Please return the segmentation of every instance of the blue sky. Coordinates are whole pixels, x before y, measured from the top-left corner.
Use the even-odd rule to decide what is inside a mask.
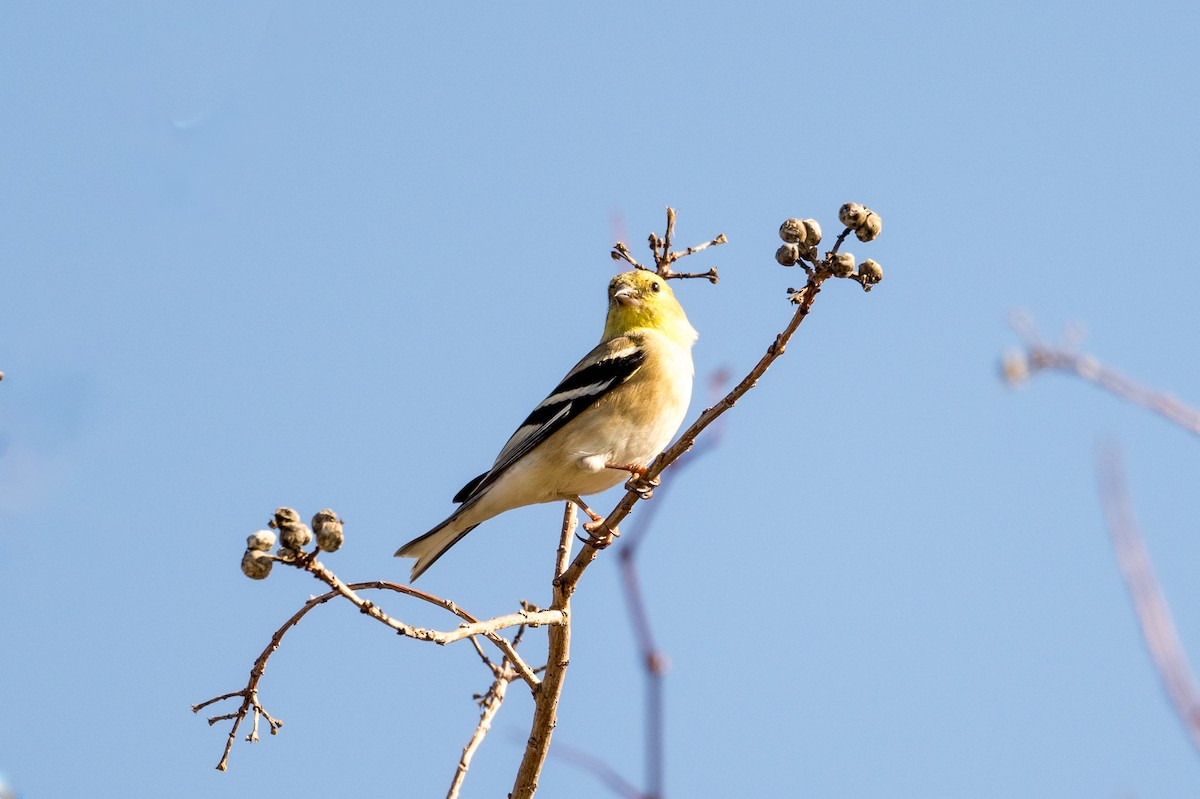
[[[784,217],[815,216],[831,231],[840,203],[862,201],[883,215],[884,236],[850,251],[883,263],[882,286],[828,285],[788,353],[729,416],[722,445],[672,480],[641,558],[655,625],[673,667],[667,682],[667,785],[670,796],[1179,797],[1200,788],[1200,765],[1147,659],[1103,526],[1092,463],[1098,441],[1122,445],[1138,515],[1191,658],[1200,663],[1200,544],[1194,521],[1200,451],[1184,432],[1065,378],[1047,377],[1014,394],[995,379],[1013,308],[1028,308],[1048,337],[1074,322],[1087,326],[1086,348],[1131,375],[1200,404],[1200,375],[1194,367],[1197,206],[1197,11],[1189,4],[633,4],[418,7],[399,5],[65,3],[6,3],[0,12],[0,508],[1,772],[27,796],[252,796],[264,792],[442,795],[478,714],[469,697],[488,683],[468,646],[437,650],[396,639],[345,606],[324,607],[291,633],[268,667],[262,699],[287,724],[280,736],[234,749],[229,774],[213,771],[226,733],[189,713],[190,704],[239,687],[269,634],[320,585],[287,570],[254,584],[237,571],[243,541],[279,505],[336,509],[347,521],[348,546],[325,561],[346,580],[404,578],[393,549],[443,519],[459,486],[484,469],[523,416],[600,335],[613,238],[641,247],[672,204],[683,244],[726,233],[730,244],[692,260],[721,270],[719,286],[693,281],[676,289],[698,331],[697,374],[750,368],[790,314],[784,291],[802,280],[772,261]],[[641,779],[641,681],[611,551],[590,570],[575,604],[575,646],[557,737]],[[483,616],[512,611],[520,598],[546,604],[559,507],[540,505],[488,522],[440,561],[419,584]],[[515,688],[475,763],[465,796],[508,791],[532,704]],[[542,781],[545,796],[610,796],[592,779],[552,761]],[[389,609],[420,624],[446,623],[424,609],[394,602]]]

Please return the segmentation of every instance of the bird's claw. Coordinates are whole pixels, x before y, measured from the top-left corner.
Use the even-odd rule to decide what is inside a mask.
[[[636,492],[641,499],[650,499],[653,495],[653,490],[660,485],[661,481],[657,477],[653,478],[647,478],[643,475],[633,474],[625,484],[625,489]]]
[[[577,535],[576,537],[582,542],[589,545],[598,550],[605,549],[613,543],[613,539],[620,536],[619,530],[615,528],[608,529],[604,527],[604,519],[599,519],[581,524],[581,526],[588,536]]]

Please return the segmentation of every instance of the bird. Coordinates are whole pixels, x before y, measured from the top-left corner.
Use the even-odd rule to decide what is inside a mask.
[[[460,506],[443,522],[397,549],[396,557],[415,558],[409,581],[415,581],[452,546],[483,522],[509,510],[528,505],[558,501],[572,501],[596,523],[603,518],[589,509],[581,497],[609,490],[627,477],[642,478],[650,461],[662,451],[681,426],[690,402],[694,370],[691,349],[698,336],[664,277],[649,269],[637,269],[614,276],[608,286],[608,311],[600,343],[578,362],[531,412],[503,446],[490,469],[469,482],[452,499]]]

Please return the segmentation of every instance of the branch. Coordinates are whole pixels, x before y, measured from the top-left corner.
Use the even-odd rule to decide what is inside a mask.
[[[1152,564],[1135,520],[1118,452],[1112,448],[1098,455],[1098,474],[1105,513],[1118,563],[1131,597],[1145,643],[1173,708],[1187,730],[1195,747],[1200,751],[1200,697],[1168,605],[1153,571]]]
[[[654,233],[649,234],[649,243],[655,263],[654,271],[665,279],[683,279],[704,278],[715,284],[719,281],[718,270],[714,267],[705,272],[684,273],[675,271],[671,265],[680,259],[700,252],[710,247],[727,243],[727,238],[723,233],[704,243],[689,247],[681,251],[670,251],[676,218],[676,211],[668,205],[666,209],[667,217],[666,235],[661,239]],[[613,260],[624,260],[636,269],[652,271],[637,261],[624,243],[617,241],[610,254]]]
[[[1057,371],[1074,375],[1125,400],[1156,413],[1188,431],[1200,436],[1200,413],[1167,393],[1146,388],[1116,371],[1105,366],[1093,356],[1079,354],[1063,347],[1048,346],[1035,339],[1035,334],[1026,331],[1025,350],[1006,355],[1003,362],[1003,377],[1009,385],[1020,386],[1032,375],[1040,371]]]
[[[295,563],[335,589],[310,599],[273,634],[268,644],[255,661],[245,688],[221,695],[192,706],[194,714],[214,703],[236,697],[243,698],[240,706],[235,712],[209,717],[208,722],[210,726],[220,721],[234,720],[216,770],[227,771],[229,756],[242,721],[252,713],[253,728],[245,740],[256,743],[260,717],[266,720],[273,736],[282,726],[282,722],[271,717],[258,701],[258,688],[268,660],[279,647],[283,636],[311,610],[338,596],[346,597],[365,613],[410,637],[444,645],[466,637],[482,635],[495,644],[512,666],[513,671],[535,690],[541,682],[528,665],[516,652],[513,644],[498,634],[497,630],[516,626],[563,623],[563,616],[553,611],[526,611],[482,622],[453,603],[409,586],[385,581],[373,581],[345,584],[317,561],[313,560],[307,564]],[[372,603],[358,596],[356,592],[363,590],[388,590],[414,597],[446,609],[468,622],[454,632],[440,632],[411,627],[390,618]]]
[[[478,626],[479,633],[495,644],[512,663],[518,674],[535,690],[540,681],[508,640],[499,635],[496,630],[506,627],[520,626],[531,622],[521,613],[504,617],[509,623],[497,624],[497,619],[481,622],[449,600],[445,600],[407,586],[381,581],[368,584],[372,587],[385,588],[419,598],[444,608],[466,620],[469,626]],[[354,586],[348,586],[318,561],[310,559],[302,567],[354,604],[360,611],[393,629],[402,635],[443,645],[470,635],[460,635],[416,628],[392,618],[373,603],[360,597],[355,593]],[[563,623],[561,619],[555,621],[538,621],[537,623]]]
[[[254,714],[254,727],[247,740],[252,742],[257,741],[257,724],[260,714],[267,719],[272,735],[276,734],[283,722],[271,718],[257,701],[257,688],[264,672],[267,660],[278,648],[285,633],[294,626],[311,610],[336,596],[336,592],[330,592],[319,597],[315,597],[309,600],[273,634],[269,643],[256,660],[251,670],[249,681],[244,689],[222,695],[192,706],[193,713],[197,713],[205,707],[216,702],[239,696],[243,699],[240,709],[231,714],[226,714],[209,718],[207,723],[211,726],[219,721],[233,719],[233,723],[221,758],[215,769],[222,771],[227,771],[228,759],[240,725],[247,714],[252,710]]]
[[[557,708],[562,692],[570,656],[570,593],[560,580],[567,569],[571,546],[577,523],[576,511],[573,503],[567,502],[564,512],[559,546],[556,554],[554,587],[551,608],[563,613],[564,623],[549,627],[547,661],[541,684],[535,693],[535,707],[530,732],[523,757],[517,773],[510,799],[530,799],[537,790],[539,777],[546,758],[557,719]]]

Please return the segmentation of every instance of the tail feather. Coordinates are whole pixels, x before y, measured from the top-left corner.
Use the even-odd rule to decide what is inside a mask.
[[[405,544],[395,552],[395,557],[409,557],[417,559],[412,568],[409,582],[414,582],[450,548],[475,528],[477,524],[461,527],[460,513],[456,513],[433,529]]]

